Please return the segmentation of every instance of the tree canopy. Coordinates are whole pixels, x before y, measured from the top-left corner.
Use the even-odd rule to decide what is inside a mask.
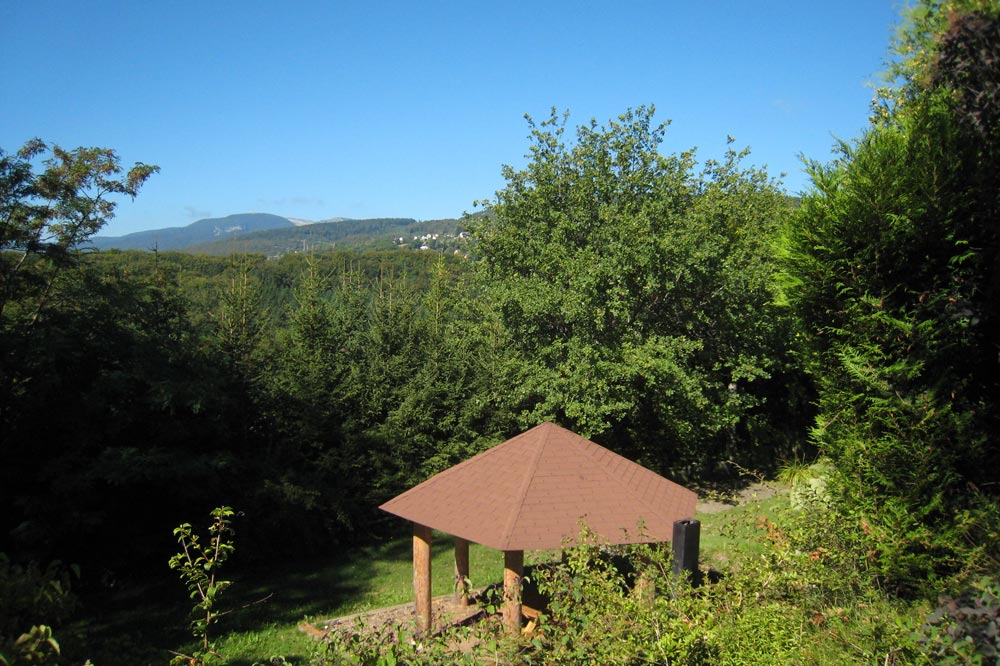
[[[528,164],[524,169],[503,168],[507,184],[473,227],[487,290],[514,343],[510,358],[517,363],[511,394],[524,426],[551,418],[587,436],[606,436],[610,442],[661,470],[710,469],[713,464],[760,444],[749,430],[752,412],[765,406],[768,380],[783,372],[787,321],[773,305],[769,279],[773,268],[769,243],[791,206],[777,184],[761,170],[742,166],[748,152],[728,151],[722,161],[709,160],[698,170],[693,150],[667,155],[659,153],[669,124],[654,122],[654,107],[639,107],[600,127],[595,120],[577,128],[574,142],[565,142],[567,116],[554,113],[540,124],[528,119],[531,130]]]
[[[1000,462],[997,444],[1000,364],[997,353],[1000,258],[996,224],[1000,186],[996,116],[998,81],[998,11],[978,9],[975,2],[918,6],[900,43],[907,47],[897,71],[904,75],[899,88],[883,92],[873,124],[855,144],[842,143],[840,158],[830,164],[809,163],[813,184],[787,233],[786,292],[809,333],[806,360],[818,384],[820,413],[812,437],[836,464],[845,501],[877,534],[882,567],[890,580],[908,590],[974,562],[997,562],[996,471]]]

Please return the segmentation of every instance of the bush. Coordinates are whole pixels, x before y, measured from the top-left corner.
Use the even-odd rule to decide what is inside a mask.
[[[805,509],[779,508],[768,518],[750,515],[734,520],[728,529],[741,546],[732,552],[727,569],[706,577],[707,582],[699,587],[672,573],[670,550],[659,545],[606,546],[584,530],[577,547],[566,549],[561,562],[534,566],[528,576],[548,603],[533,632],[525,638],[506,637],[496,619],[420,640],[404,628],[357,629],[334,635],[320,664],[386,665],[399,663],[612,664],[805,664],[910,663],[919,659],[921,647],[932,656],[945,653],[942,637],[933,638],[941,651],[929,651],[930,643],[917,644],[915,631],[923,620],[923,607],[898,601],[882,591],[870,559],[870,535],[849,515],[842,514],[822,500]],[[975,636],[988,636],[991,624],[983,622]]]
[[[994,664],[1000,654],[1000,635],[997,630],[1000,623],[1000,582],[996,579],[983,579],[957,597],[942,597],[937,608],[929,614],[917,637],[918,642],[927,657],[933,657],[936,663],[961,664]]]
[[[68,621],[79,605],[70,588],[71,578],[79,576],[78,568],[55,561],[43,568],[34,561],[23,565],[12,563],[5,554],[0,553],[0,646],[0,657],[21,654],[23,648],[30,644],[44,648],[52,638],[52,626],[57,628]]]

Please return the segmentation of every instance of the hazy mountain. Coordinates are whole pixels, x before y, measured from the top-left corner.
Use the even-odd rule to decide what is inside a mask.
[[[331,222],[317,222],[309,225],[290,228],[278,228],[240,235],[238,242],[238,251],[273,256],[305,251],[321,251],[335,248],[342,249],[390,249],[413,243],[413,237],[428,234],[458,234],[462,226],[461,220],[451,219],[419,222],[412,218],[377,218],[359,220],[347,219]],[[233,250],[233,242],[213,241],[188,246],[180,249],[185,252],[216,255],[230,254]]]
[[[96,236],[91,239],[91,246],[101,249],[111,249],[172,250],[196,244],[225,240],[231,242],[234,237],[242,238],[246,234],[258,231],[276,229],[295,229],[302,225],[309,225],[309,221],[301,220],[292,221],[288,218],[264,213],[244,213],[218,218],[202,219],[183,227],[172,227],[133,233],[118,237]]]
[[[118,237],[97,236],[92,239],[90,246],[99,249],[177,250],[194,254],[226,255],[236,251],[275,256],[304,251],[322,251],[335,248],[352,250],[375,249],[430,249],[443,252],[464,251],[468,246],[464,221],[460,219],[417,220],[412,218],[389,218],[355,219],[337,217],[314,221],[268,214],[249,213],[200,220],[184,227],[175,227],[139,232]]]

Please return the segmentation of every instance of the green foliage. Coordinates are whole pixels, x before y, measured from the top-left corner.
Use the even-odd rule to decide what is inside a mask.
[[[32,626],[30,630],[17,638],[12,647],[12,661],[9,661],[0,653],[0,663],[4,666],[25,666],[34,665],[43,666],[51,664],[58,664],[57,660],[60,655],[60,647],[53,635],[51,627],[44,625]]]
[[[78,607],[78,600],[70,589],[71,578],[80,576],[78,567],[67,567],[55,561],[43,568],[33,561],[23,565],[13,564],[5,554],[0,553],[0,649],[0,664],[46,664],[59,655],[59,646],[53,636],[53,626],[58,627],[66,623]]]
[[[261,377],[262,408],[271,430],[270,464],[259,502],[265,507],[295,507],[295,511],[270,509],[284,527],[297,524],[299,533],[320,539],[317,525],[334,538],[351,533],[382,501],[499,439],[496,424],[505,415],[493,371],[504,352],[505,334],[488,311],[469,294],[464,264],[439,256],[418,273],[395,261],[403,255],[384,255],[378,271],[366,270],[360,259],[329,270],[318,255],[307,265],[296,286],[287,317],[289,323],[267,353],[269,368]]]
[[[46,316],[31,329],[7,330],[0,338],[3,354],[0,423],[6,445],[0,449],[0,499],[10,510],[0,515],[0,548],[33,559],[71,558],[108,583],[150,570],[151,564],[133,557],[130,550],[158,550],[166,545],[156,529],[176,525],[182,516],[235,498],[254,518],[242,537],[254,559],[323,550],[370,517],[378,503],[410,483],[496,441],[494,384],[492,355],[504,354],[503,339],[493,323],[480,329],[476,318],[482,309],[464,290],[468,264],[450,257],[409,252],[315,255],[311,279],[306,257],[294,256],[275,261],[244,255],[225,260],[169,253],[103,252],[85,255],[55,283]],[[126,535],[114,526],[123,523],[150,526]],[[302,292],[312,278],[312,297]]]
[[[754,414],[777,410],[789,400],[765,404],[790,386],[783,350],[789,332],[787,319],[772,306],[770,244],[789,203],[763,171],[741,166],[748,152],[728,151],[723,161],[708,161],[697,174],[693,152],[665,156],[658,152],[668,125],[653,125],[654,108],[640,107],[601,127],[594,121],[577,128],[575,142],[564,141],[567,118],[554,115],[538,124],[530,120],[531,142],[528,165],[522,170],[504,167],[507,186],[491,201],[481,202],[491,213],[471,222],[486,290],[511,338],[518,365],[509,377],[512,406],[523,427],[551,418],[586,436],[600,438],[657,469],[677,472],[712,469],[713,464],[732,456],[752,459],[753,446],[767,447],[766,459],[784,444],[777,428],[765,439],[754,427]]]
[[[549,599],[548,611],[540,623],[539,636],[532,646],[544,663],[633,663],[652,662],[698,664],[713,663],[719,652],[709,641],[706,631],[713,622],[709,605],[695,594],[686,579],[672,575],[669,550],[651,546],[609,547],[599,543],[584,529],[580,546],[564,551],[563,561],[555,565],[536,566],[532,573],[540,592]]]
[[[431,665],[444,663],[463,664],[474,664],[479,663],[475,652],[463,653],[455,651],[449,643],[464,638],[467,631],[453,629],[432,637],[418,637],[410,627],[390,624],[369,629],[360,621],[354,629],[332,632],[317,659],[317,663],[357,666]]]
[[[254,357],[264,332],[267,321],[266,314],[262,308],[262,298],[259,285],[251,277],[251,263],[245,254],[238,257],[233,255],[226,288],[222,293],[217,323],[217,337],[219,348],[227,361],[238,375],[250,379],[256,365]]]
[[[157,167],[139,164],[124,173],[113,150],[97,148],[60,149],[34,139],[13,155],[0,154],[0,431],[0,504],[5,508],[0,517],[0,547],[20,559],[72,559],[92,570],[115,569],[134,557],[122,546],[125,539],[135,548],[135,535],[123,535],[118,524],[144,524],[137,515],[146,504],[130,492],[147,499],[160,479],[205,473],[205,453],[187,456],[178,441],[199,447],[205,429],[204,394],[192,389],[206,378],[186,326],[185,305],[169,273],[157,269],[137,280],[123,270],[101,270],[85,260],[79,248],[112,217],[118,197],[134,197]]]
[[[928,87],[938,81],[939,72],[935,71],[943,60],[947,60],[955,55],[947,35],[952,29],[952,22],[963,23],[971,16],[997,16],[996,3],[992,0],[922,0],[905,8],[891,46],[891,52],[884,75],[885,85],[876,91],[874,120],[878,122],[892,122],[893,115],[901,111],[906,105],[919,99]],[[987,32],[981,45],[987,48],[971,52],[972,58],[966,62],[982,71],[996,70],[989,54],[991,49],[995,49],[995,40]],[[975,42],[965,42],[970,46]]]
[[[41,314],[48,301],[59,270],[74,262],[73,250],[104,226],[113,215],[116,203],[108,197],[124,195],[134,198],[145,181],[159,168],[138,163],[122,177],[118,158],[113,150],[98,148],[79,148],[69,151],[54,145],[41,173],[35,173],[33,162],[51,149],[39,139],[32,139],[12,156],[0,151],[0,293],[0,325],[9,326],[23,316],[33,323]],[[12,319],[6,307],[16,300],[20,307]]]
[[[219,507],[212,511],[213,522],[208,529],[208,539],[202,543],[190,524],[185,522],[173,531],[182,550],[169,559],[170,568],[178,571],[188,590],[194,605],[191,611],[192,616],[191,630],[200,643],[191,656],[178,654],[170,661],[174,665],[215,663],[223,658],[213,649],[209,631],[223,613],[217,610],[217,597],[233,583],[218,578],[219,570],[234,551],[231,522],[234,512],[230,507]]]
[[[997,72],[970,68],[966,51],[995,26],[996,16],[945,14],[937,2],[918,6],[919,21],[912,23],[909,43],[926,43],[922,56],[907,58],[905,98],[853,145],[841,144],[841,157],[830,165],[808,164],[815,190],[804,198],[785,239],[785,293],[809,331],[803,357],[819,386],[819,417],[812,436],[837,467],[834,478],[846,510],[877,533],[878,562],[886,581],[899,590],[933,589],[938,578],[970,569],[997,568],[995,471],[1000,458],[996,440],[1000,398],[995,378],[1000,370],[995,344],[1000,327],[996,278],[1000,253],[994,219],[1000,210],[995,195],[1000,178],[996,131],[984,132],[976,120],[991,117]]]
[[[917,637],[918,642],[924,655],[940,664],[984,664],[995,663],[1000,651],[1000,583],[995,579],[983,579],[957,598],[940,598],[938,607],[928,616]]]
[[[0,454],[0,495],[10,510],[3,515],[3,537],[18,552],[36,553],[35,558],[70,557],[91,571],[117,571],[134,565],[132,550],[163,545],[152,530],[124,533],[116,525],[174,523],[173,512],[206,502],[205,495],[214,494],[227,461],[219,453],[218,421],[223,393],[214,391],[216,366],[196,345],[176,283],[164,272],[137,279],[118,271],[103,271],[84,264],[67,273],[58,290],[59,299],[31,332],[8,332],[0,341],[6,354],[3,375],[8,382],[0,418],[5,442]],[[174,504],[150,502],[150,498],[169,489]]]
[[[670,550],[660,545],[611,546],[599,543],[584,529],[577,546],[564,550],[562,560],[530,566],[525,583],[536,588],[547,605],[532,632],[520,637],[506,636],[496,615],[468,627],[448,629],[438,636],[418,639],[407,626],[358,626],[334,632],[319,663],[389,664],[393,663],[620,664],[666,663],[673,664],[800,664],[919,663],[926,644],[918,644],[915,631],[923,620],[924,607],[901,604],[879,589],[867,556],[872,542],[863,530],[849,530],[846,519],[822,504],[794,511],[785,505],[774,512],[774,519],[755,518],[752,512],[732,521],[729,529],[738,535],[726,570],[710,572],[702,586],[693,588],[687,578],[672,575]],[[485,601],[488,614],[499,610],[500,592]],[[977,624],[978,636],[986,636],[988,622]]]

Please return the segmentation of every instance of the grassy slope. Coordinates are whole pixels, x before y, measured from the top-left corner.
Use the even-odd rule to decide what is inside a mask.
[[[326,560],[290,562],[285,566],[249,571],[240,575],[220,599],[221,608],[238,608],[213,628],[216,649],[235,666],[250,666],[256,662],[269,663],[270,657],[282,655],[292,663],[305,664],[318,645],[297,627],[303,621],[317,621],[412,601],[412,552],[410,539],[405,537],[359,548]],[[177,645],[185,641],[186,607],[172,603],[182,583],[176,582],[178,590],[136,598],[129,606],[143,609],[140,616],[134,610],[122,611],[105,622],[92,637],[100,646],[85,653],[99,666],[167,663],[169,656],[164,646],[173,644],[179,650],[189,651],[193,644]],[[784,499],[780,496],[715,513],[697,515],[701,523],[701,557],[704,568],[724,568],[727,551],[747,545],[744,529],[755,522],[757,515],[766,515]],[[472,543],[470,550],[470,571],[474,588],[502,580],[502,553]],[[443,595],[452,591],[453,557],[451,537],[435,533],[433,548],[433,595]],[[552,553],[527,553],[527,564],[551,558]],[[266,603],[253,603],[270,595]]]
[[[216,648],[238,666],[247,665],[279,655],[303,664],[316,647],[313,640],[298,630],[298,624],[304,620],[321,620],[409,602],[413,596],[412,550],[410,538],[402,538],[374,546],[363,547],[334,562],[294,563],[283,569],[264,571],[246,576],[232,586],[227,602],[234,606],[248,604],[269,594],[275,594],[268,602],[247,608],[223,619],[216,631],[223,636]],[[432,548],[433,595],[450,594],[453,584],[453,560],[452,539],[435,533]],[[475,588],[502,579],[502,553],[471,543],[470,552],[470,577]]]
[[[312,567],[298,563],[256,582],[245,580],[234,586],[230,601],[246,603],[274,589],[281,599],[243,612],[228,626],[221,627],[220,632],[229,632],[218,644],[220,652],[230,657],[234,664],[245,665],[279,654],[289,659],[304,660],[315,647],[311,640],[298,631],[297,624],[303,619],[325,619],[412,601],[412,565],[410,540],[401,539],[355,552],[339,564],[314,563]],[[725,553],[735,546],[747,544],[731,526],[753,523],[758,515],[767,515],[784,497],[777,497],[749,503],[724,512],[697,515],[702,525],[701,548],[703,565],[718,567],[726,561]],[[502,580],[502,553],[472,543],[470,554],[470,574],[475,587]],[[453,559],[450,537],[435,534],[432,569],[434,596],[451,592]],[[548,553],[528,553],[528,562],[540,561],[552,555]]]

